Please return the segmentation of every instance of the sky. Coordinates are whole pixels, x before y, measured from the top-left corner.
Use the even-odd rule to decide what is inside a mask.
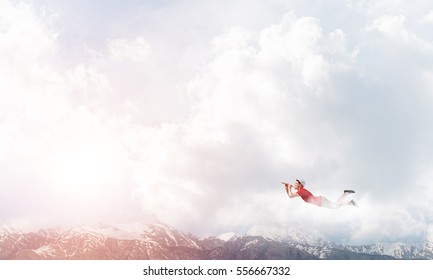
[[[234,232],[241,235],[258,226],[286,229],[296,227],[319,231],[333,240],[346,243],[405,242],[433,241],[433,109],[433,7],[429,1],[370,0],[358,1],[243,0],[203,1],[194,0],[138,1],[106,1],[0,0],[0,223],[26,228],[81,223],[159,221],[200,236]],[[324,209],[287,197],[281,181],[292,181],[303,177],[310,192],[335,200],[348,188],[357,190],[353,197],[361,207],[345,207],[335,210]]]

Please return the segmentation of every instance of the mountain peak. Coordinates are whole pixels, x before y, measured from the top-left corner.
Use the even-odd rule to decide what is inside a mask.
[[[232,239],[232,238],[236,238],[238,236],[233,232],[226,232],[228,233],[221,234],[217,236],[217,238],[224,241],[228,241]]]

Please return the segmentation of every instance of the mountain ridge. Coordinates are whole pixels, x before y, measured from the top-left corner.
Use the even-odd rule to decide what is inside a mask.
[[[241,260],[292,259],[308,260],[333,259],[433,259],[433,244],[429,242],[414,244],[405,244],[401,243],[366,245],[343,245],[332,242],[319,232],[312,230],[307,231],[295,228],[281,229],[275,227],[257,226],[250,229],[246,235],[238,235],[230,233],[200,238],[161,223],[137,224],[124,225],[101,224],[97,225],[83,225],[67,228],[54,228],[23,232],[10,227],[0,230],[0,259],[16,259],[75,260],[79,259],[88,260],[98,259],[127,260]]]

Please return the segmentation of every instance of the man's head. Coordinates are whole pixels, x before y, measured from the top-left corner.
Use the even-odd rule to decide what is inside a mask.
[[[294,187],[297,189],[298,189],[305,186],[305,180],[301,179],[297,179],[296,178]]]

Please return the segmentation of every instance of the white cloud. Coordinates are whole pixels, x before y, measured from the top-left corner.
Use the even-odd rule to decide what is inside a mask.
[[[421,21],[421,22],[431,24],[433,23],[433,10],[430,11],[426,14],[422,16]]]
[[[322,32],[317,19],[305,17],[297,19],[293,14],[287,14],[284,18],[281,24],[273,25],[261,31],[259,40],[259,44],[261,48],[261,55],[265,59],[273,61],[280,59],[287,60],[291,65],[295,73],[299,72],[305,85],[310,88],[314,88],[321,84],[326,77],[327,71],[327,67],[326,62],[320,52],[318,42],[322,36]]]
[[[105,95],[111,90],[104,75],[97,72],[94,68],[81,65],[69,67],[62,58],[62,49],[57,40],[57,36],[50,20],[52,16],[47,13],[40,13],[27,4],[13,4],[8,1],[1,1],[0,18],[0,57],[3,62],[0,67],[0,81],[2,85],[0,112],[0,165],[4,171],[0,177],[2,208],[0,219],[4,222],[16,220],[39,220],[38,217],[49,217],[50,223],[77,221],[81,219],[97,219],[110,217],[115,219],[116,213],[108,207],[110,203],[114,205],[127,205],[131,197],[129,187],[133,184],[124,177],[127,166],[126,153],[121,143],[122,130],[119,124],[122,118],[107,115],[102,107]],[[94,206],[99,209],[90,211]]]
[[[391,38],[389,39],[405,42],[417,40],[416,35],[408,31],[405,25],[406,18],[402,15],[395,16],[391,16],[385,15],[387,16],[382,16],[375,20],[374,20],[372,24],[367,27],[367,31],[377,30],[385,36]]]
[[[134,62],[141,62],[146,61],[150,51],[150,46],[141,36],[133,40],[120,39],[110,40],[108,43],[109,52],[111,57],[116,60],[130,60]]]
[[[2,38],[1,36],[0,46],[2,49],[2,60],[7,62],[13,60],[15,64],[20,63],[26,65],[30,65],[35,62],[42,61],[47,58],[52,58],[52,54],[56,51],[56,44],[55,39],[57,35],[51,27],[54,15],[41,11],[38,14],[33,7],[23,3],[13,4],[9,1],[1,1],[0,6],[1,29]]]
[[[62,77],[47,61],[55,62],[58,49],[56,42],[56,34],[50,26],[50,15],[37,16],[35,11],[30,6],[23,4],[13,5],[7,1],[2,1],[0,15],[0,58],[2,62],[0,66],[0,81],[3,87],[0,95],[3,100],[0,105],[1,112],[11,117],[19,111],[37,120],[41,114],[61,113],[62,109],[57,106],[52,106],[51,102],[64,105],[63,96],[55,93],[62,89]],[[38,86],[38,90],[32,90],[32,94],[27,94],[33,86]]]

